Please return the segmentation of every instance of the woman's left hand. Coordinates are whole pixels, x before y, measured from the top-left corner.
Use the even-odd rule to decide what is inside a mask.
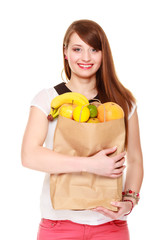
[[[132,206],[131,202],[111,202],[112,205],[118,207],[118,211],[115,212],[107,209],[103,207],[99,207],[92,209],[92,210],[100,213],[115,220],[118,219],[126,214],[131,211]]]

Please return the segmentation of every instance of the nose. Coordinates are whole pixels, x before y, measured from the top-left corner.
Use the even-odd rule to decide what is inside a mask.
[[[87,51],[83,51],[82,56],[82,60],[86,62],[89,62],[91,58],[90,53],[90,52],[86,50]]]

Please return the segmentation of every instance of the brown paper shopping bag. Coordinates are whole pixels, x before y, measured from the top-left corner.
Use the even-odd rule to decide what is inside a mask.
[[[114,179],[93,174],[85,172],[80,173],[58,174],[50,174],[50,192],[52,205],[54,209],[64,209],[79,210],[90,209],[94,208],[98,206],[102,206],[111,210],[115,211],[118,209],[110,204],[111,201],[120,201],[122,197],[122,176],[118,178]],[[124,118],[114,120],[106,122],[100,123],[82,123],[60,116],[59,115],[54,136],[54,151],[65,154],[75,156],[91,156],[99,151],[103,149],[110,148],[117,145],[117,151],[109,156],[113,156],[124,151],[125,141],[125,127]]]

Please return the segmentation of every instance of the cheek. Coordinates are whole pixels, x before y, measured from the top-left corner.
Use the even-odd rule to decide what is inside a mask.
[[[98,57],[99,59],[99,65],[101,65],[102,61],[102,53],[100,53]]]
[[[103,59],[99,59],[99,63],[98,61],[99,65],[100,66],[101,66],[102,60]]]
[[[100,53],[94,56],[94,60],[97,64],[98,65],[100,66],[102,62],[102,54]]]
[[[96,59],[95,60],[97,64],[98,69],[101,65],[102,63],[102,58],[101,57]]]
[[[69,62],[69,64],[73,64],[76,63],[77,59],[78,61],[78,56],[74,54],[70,54],[68,58]]]

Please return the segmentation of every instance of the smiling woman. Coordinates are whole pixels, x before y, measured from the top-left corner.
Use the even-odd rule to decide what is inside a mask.
[[[68,60],[69,65],[71,70],[71,75],[70,79],[72,82],[72,79],[77,78],[87,78],[89,82],[90,81],[92,81],[95,85],[96,81],[96,73],[97,71],[100,67],[102,60],[102,54],[101,50],[97,50],[87,44],[79,37],[77,33],[73,33],[70,37],[70,40],[68,45],[64,50],[65,56]]]
[[[90,240],[118,239],[129,240],[129,235],[126,218],[126,214],[130,213],[136,203],[136,197],[140,190],[143,177],[143,160],[140,141],[138,119],[135,99],[131,92],[120,83],[116,74],[109,44],[106,36],[103,30],[98,24],[93,21],[87,20],[80,20],[72,23],[67,30],[64,38],[63,47],[64,67],[68,82],[59,84],[49,89],[44,89],[36,95],[31,104],[30,114],[22,145],[22,164],[26,167],[45,172],[46,174],[41,196],[41,211],[42,220],[39,227],[38,240],[61,239],[92,239]],[[125,117],[126,139],[125,143],[126,148],[124,152],[118,153],[114,156],[109,156],[117,150],[116,146],[102,150],[92,156],[85,157],[79,156],[72,156],[59,153],[53,150],[53,142],[56,125],[56,120],[52,122],[48,122],[47,117],[50,111],[50,105],[53,98],[65,92],[75,92],[83,94],[87,99],[98,98],[102,103],[107,102],[114,102],[121,106],[124,112]],[[127,194],[123,195],[123,201],[119,202],[111,202],[112,205],[118,207],[118,211],[114,212],[105,208],[98,206],[94,209],[79,211],[73,211],[70,209],[57,210],[52,207],[50,193],[50,174],[56,174],[69,173],[78,174],[84,171],[90,174],[111,178],[118,178],[123,174],[126,151],[127,153],[127,172],[124,187],[125,194],[130,188],[131,195]],[[90,201],[87,197],[85,201]]]

